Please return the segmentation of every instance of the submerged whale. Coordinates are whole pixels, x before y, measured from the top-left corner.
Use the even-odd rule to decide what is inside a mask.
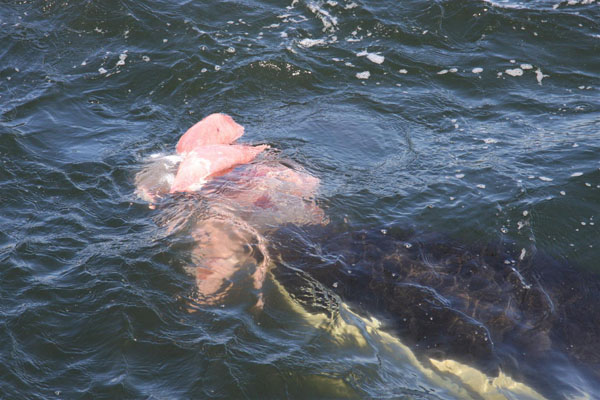
[[[192,264],[187,270],[195,277],[199,303],[214,304],[224,300],[240,274],[250,277],[257,292],[259,306],[263,307],[262,282],[269,276],[285,288],[296,302],[312,313],[336,314],[341,302],[355,312],[366,317],[375,316],[384,321],[384,328],[412,348],[425,364],[436,360],[454,360],[473,366],[491,376],[502,372],[531,385],[548,398],[561,398],[579,391],[571,382],[589,382],[589,394],[600,388],[600,278],[538,253],[520,251],[508,242],[474,247],[438,234],[424,233],[392,227],[384,229],[354,228],[331,224],[315,200],[320,180],[289,160],[282,160],[268,151],[268,147],[234,144],[243,134],[243,127],[224,114],[213,114],[190,128],[179,141],[176,154],[155,156],[135,177],[137,195],[157,208],[156,221],[170,234],[185,234],[192,239]]]
[[[394,227],[386,229],[347,229],[331,226],[296,227],[290,225],[282,228],[271,236],[270,255],[275,265],[271,273],[298,302],[311,312],[335,313],[335,298],[345,303],[354,311],[365,316],[376,316],[384,321],[385,328],[411,347],[423,361],[451,359],[474,366],[493,377],[502,371],[523,382],[527,382],[550,399],[579,394],[581,381],[591,386],[588,396],[600,388],[600,277],[574,268],[540,253],[526,255],[509,243],[499,243],[482,246],[470,246],[439,234],[426,234]]]

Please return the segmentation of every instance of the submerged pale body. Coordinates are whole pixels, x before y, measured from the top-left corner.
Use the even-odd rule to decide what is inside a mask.
[[[257,156],[269,147],[265,145],[255,146],[232,144],[243,132],[243,127],[224,114],[212,114],[196,124],[183,135],[177,146],[177,151],[180,155],[156,157],[136,176],[137,193],[143,199],[151,203],[151,208],[155,207],[154,203],[168,196],[180,193],[194,193],[181,204],[171,204],[166,216],[159,219],[169,232],[178,231],[181,226],[187,226],[185,234],[190,234],[195,243],[192,253],[193,266],[189,269],[196,276],[199,300],[212,303],[222,298],[230,287],[233,275],[244,269],[254,269],[253,278],[255,289],[261,288],[269,261],[265,235],[284,224],[322,224],[326,220],[323,211],[315,202],[314,197],[319,185],[319,179],[297,167],[293,168],[281,162],[264,158],[256,160]]]

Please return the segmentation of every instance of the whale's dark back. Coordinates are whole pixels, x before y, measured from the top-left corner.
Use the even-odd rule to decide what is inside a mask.
[[[333,292],[359,313],[376,315],[384,319],[387,328],[412,347],[421,358],[452,359],[473,365],[492,375],[501,369],[517,379],[526,381],[550,397],[570,391],[568,385],[555,375],[567,364],[599,388],[600,373],[600,277],[581,271],[540,253],[531,254],[510,243],[498,243],[472,247],[437,234],[420,234],[395,228],[384,230],[377,229],[340,232],[332,227],[303,228],[285,227],[274,235],[274,258],[278,264],[274,271],[275,276],[297,300],[313,311],[335,312],[331,299]]]

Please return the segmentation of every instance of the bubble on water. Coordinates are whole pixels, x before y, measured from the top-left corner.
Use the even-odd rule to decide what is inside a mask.
[[[567,192],[563,191],[558,192],[563,196],[567,195],[566,194],[566,193]]]
[[[232,47],[228,47],[226,50],[226,52],[230,53],[231,54],[235,53],[236,50]]]
[[[168,41],[168,39],[164,38],[163,41],[163,43],[167,43]]]
[[[533,69],[533,66],[530,64],[520,64],[521,69],[525,70],[529,70]]]
[[[81,66],[86,66],[87,65],[87,61],[85,60],[81,62]]]
[[[506,227],[502,227],[500,230],[501,232],[505,234],[508,233],[508,229]]]
[[[200,72],[203,73],[207,72],[208,71],[207,68],[202,68]]]
[[[406,74],[409,72],[405,69],[400,69],[398,72],[402,74]]]
[[[338,286],[338,282],[334,282],[332,286],[335,288],[339,287]]]
[[[107,72],[108,71],[104,68],[102,67],[98,69],[98,72],[101,74],[106,74]]]
[[[455,176],[457,179],[461,179],[465,177],[465,174],[459,173],[460,174],[455,174]]]
[[[515,62],[516,64],[516,60],[512,59],[511,58],[510,63],[514,64]]]
[[[498,140],[493,138],[487,138],[483,139],[484,143],[489,144],[493,144],[498,143]]]
[[[581,224],[582,226],[586,226],[586,222],[584,221],[582,221]]]
[[[386,235],[388,233],[387,229],[382,229],[380,230],[383,235]]]
[[[446,69],[444,69],[436,73],[439,75],[443,75],[448,73],[449,71]]]
[[[215,65],[214,69],[216,70],[214,71],[219,71],[221,68],[221,66],[217,65]]]
[[[458,72],[458,69],[456,68],[450,68],[449,71],[450,73],[454,73]]]
[[[484,184],[477,184],[476,186],[481,189],[485,189],[486,187],[486,185]]]
[[[591,187],[592,185],[590,183],[586,182],[585,185],[587,187]]]
[[[405,246],[408,250],[409,249],[412,247],[412,244],[407,242],[406,244],[405,242]]]
[[[472,73],[477,74],[481,73],[482,71],[483,73],[483,68],[479,67],[476,67],[472,69]]]
[[[144,55],[143,57],[142,55],[142,60],[145,62],[149,62],[150,60],[150,58],[148,56]]]
[[[553,181],[553,178],[546,177],[544,176],[540,176],[539,179],[543,181],[548,182]]]
[[[522,215],[525,216],[526,216],[530,213],[526,210],[524,211],[523,211]]]
[[[515,68],[513,69],[506,69],[505,72],[507,74],[514,77],[522,76],[523,74],[523,70],[520,68]]]

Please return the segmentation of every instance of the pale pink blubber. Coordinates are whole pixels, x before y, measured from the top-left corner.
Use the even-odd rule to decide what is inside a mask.
[[[185,153],[193,151],[195,148],[206,145],[225,144],[231,144],[244,134],[244,127],[236,123],[233,118],[225,114],[215,113],[206,117],[191,127],[186,132],[180,139],[176,147],[177,153]]]
[[[258,146],[230,145],[217,144],[196,147],[193,151],[189,152],[179,166],[179,168],[171,187],[171,193],[178,192],[194,191],[199,189],[205,182],[207,178],[220,172],[229,170],[237,165],[251,162],[258,154],[269,146],[263,145]]]

